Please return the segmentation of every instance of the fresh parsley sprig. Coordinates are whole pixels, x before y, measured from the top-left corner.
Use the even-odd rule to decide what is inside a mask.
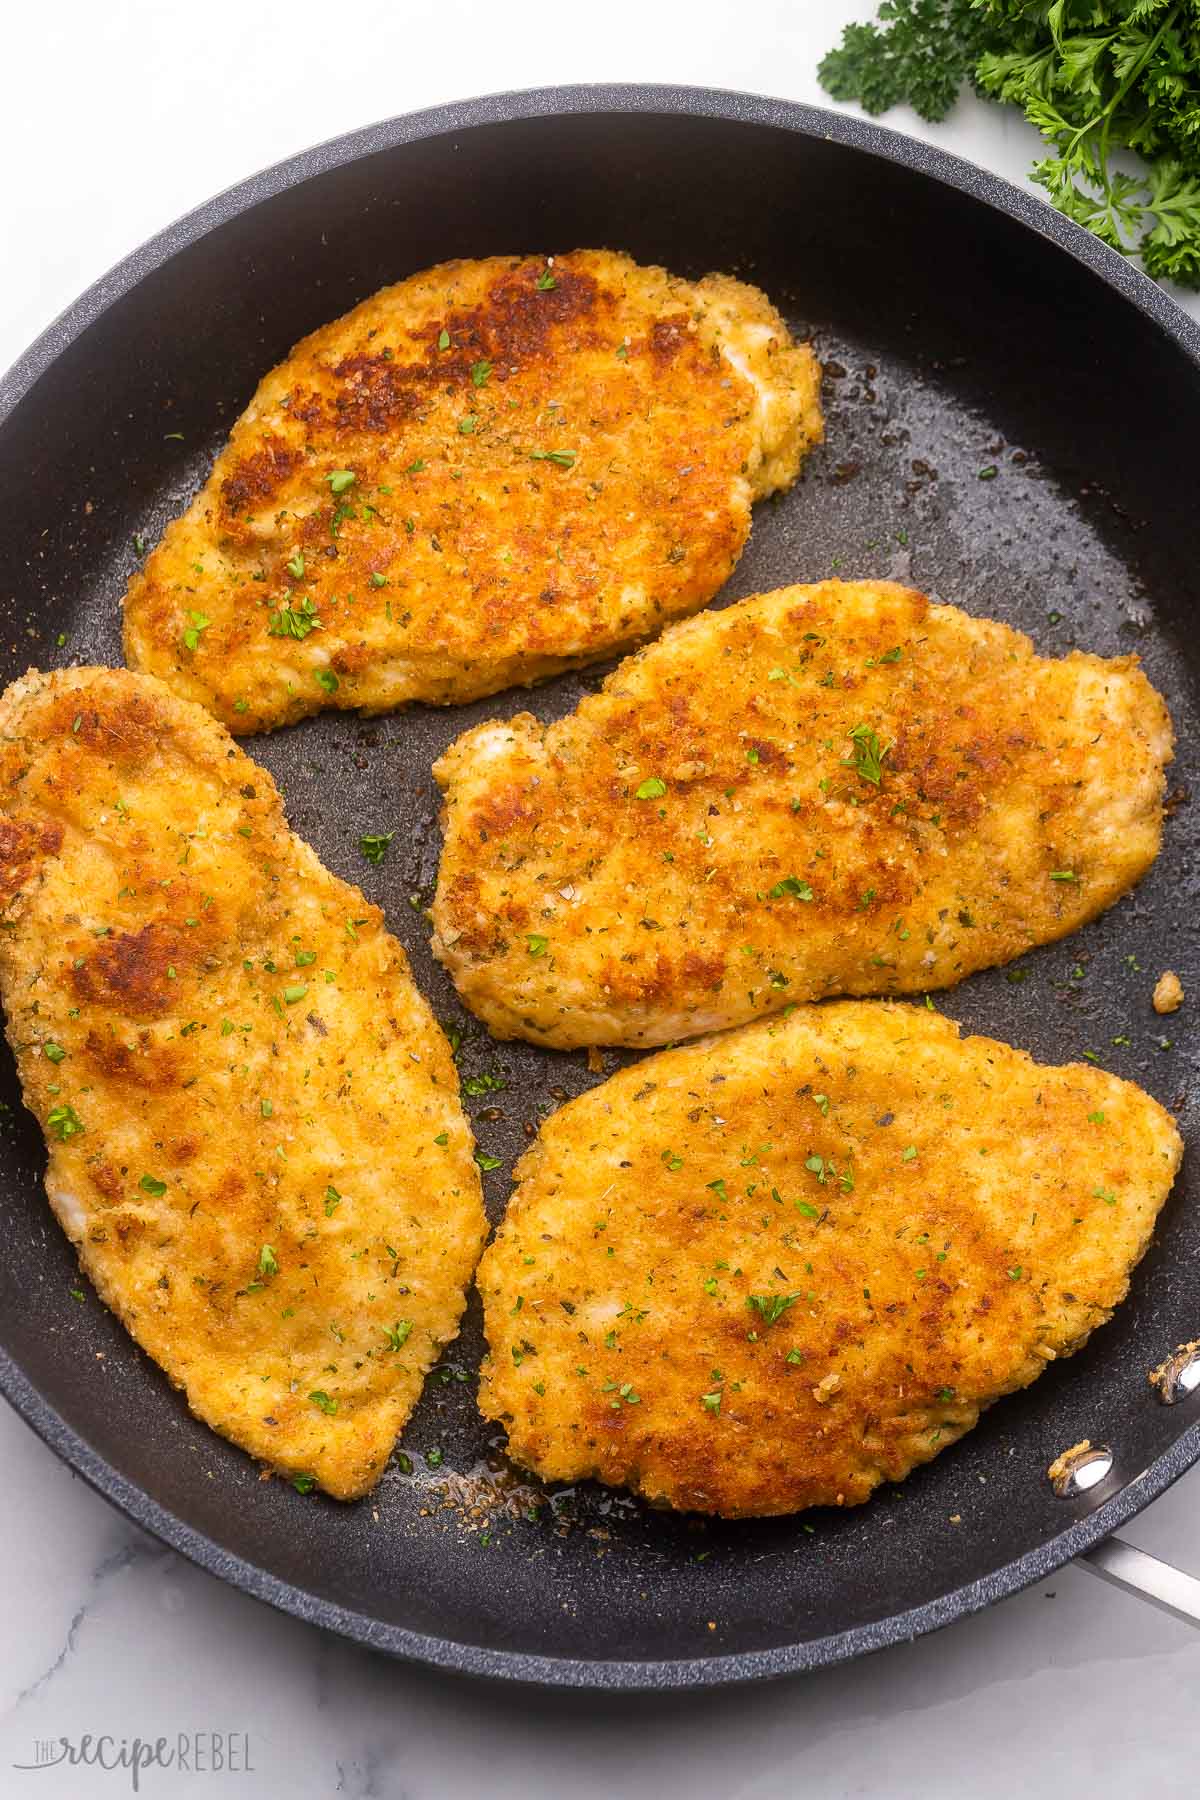
[[[1056,207],[1125,255],[1139,255],[1148,274],[1200,290],[1200,0],[970,0],[883,0],[875,23],[847,26],[841,46],[822,60],[818,78],[835,100],[856,100],[872,115],[905,101],[929,121],[944,118],[967,79],[985,96],[1019,107],[1048,143],[1049,151],[1030,171]],[[1129,168],[1130,151],[1141,161]]]

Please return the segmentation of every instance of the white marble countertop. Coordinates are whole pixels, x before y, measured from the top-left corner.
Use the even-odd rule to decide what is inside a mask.
[[[3,1406],[0,1410],[5,1631],[0,1639],[0,1794],[86,1799],[131,1791],[128,1772],[58,1767],[27,1771],[41,1739],[221,1732],[247,1737],[251,1771],[143,1773],[142,1794],[447,1797],[640,1796],[768,1800],[791,1795],[984,1800],[1005,1794],[1195,1796],[1200,1633],[1069,1567],[1049,1582],[933,1637],[842,1669],[751,1690],[660,1702],[538,1695],[472,1686],[379,1660],[251,1602],[163,1550],[99,1501]],[[493,11],[468,0],[360,0],[349,10],[314,0],[210,0],[202,10],[154,0],[60,0],[55,8],[6,8],[0,209],[7,276],[0,294],[0,365],[7,365],[60,308],[136,243],[219,188],[309,143],[385,116],[473,93],[553,82],[620,79],[705,84],[821,101],[814,65],[848,19],[872,14],[863,0],[612,0],[600,11],[514,0]],[[1038,140],[1011,114],[965,99],[942,128],[898,114],[888,120],[1020,180]],[[1200,1574],[1200,1469],[1146,1511],[1125,1535]]]

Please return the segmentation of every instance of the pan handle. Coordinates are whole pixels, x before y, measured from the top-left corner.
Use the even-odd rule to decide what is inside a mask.
[[[1184,1622],[1200,1627],[1200,1580],[1164,1561],[1139,1549],[1117,1536],[1111,1536],[1075,1560],[1077,1565],[1117,1587],[1156,1606]]]

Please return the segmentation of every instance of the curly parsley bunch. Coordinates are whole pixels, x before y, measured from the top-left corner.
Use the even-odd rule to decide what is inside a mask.
[[[819,79],[834,99],[858,101],[873,115],[905,100],[926,120],[942,119],[967,79],[983,94],[1020,107],[1052,149],[1031,171],[1055,205],[1122,253],[1139,255],[1148,274],[1200,290],[1200,0],[969,0],[882,0],[876,23],[847,26],[841,44],[820,64]]]

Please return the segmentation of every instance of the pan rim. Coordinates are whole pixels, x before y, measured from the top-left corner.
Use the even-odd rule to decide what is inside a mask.
[[[538,87],[463,100],[384,120],[296,153],[247,178],[182,216],[122,259],[60,314],[0,378],[0,428],[59,357],[109,309],[173,256],[246,210],[307,180],[403,144],[546,116],[631,113],[709,118],[732,125],[759,125],[826,140],[903,166],[976,199],[1053,243],[1126,300],[1200,370],[1200,327],[1165,292],[1126,259],[1033,195],[959,157],[858,117],[782,99],[698,86],[614,83]],[[106,1460],[50,1405],[7,1351],[0,1349],[0,1392],[48,1446],[106,1500],[152,1536],[202,1569],[285,1613],[332,1631],[362,1646],[450,1672],[543,1687],[631,1693],[713,1688],[817,1669],[920,1636],[1043,1579],[1125,1523],[1200,1459],[1200,1421],[1187,1425],[1168,1449],[1102,1505],[1040,1546],[921,1606],[802,1643],[699,1658],[585,1660],[479,1647],[383,1623],[267,1573],[187,1524]]]

